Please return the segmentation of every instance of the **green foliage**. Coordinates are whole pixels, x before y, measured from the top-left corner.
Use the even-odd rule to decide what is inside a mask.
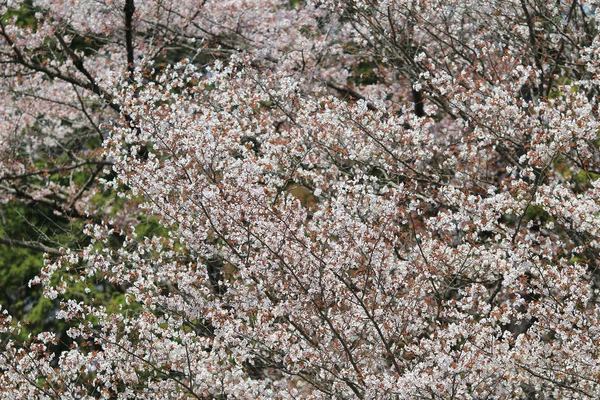
[[[555,84],[549,89],[548,94],[548,99],[559,99],[563,97],[565,89],[571,93],[575,93],[579,91],[579,87],[571,84],[573,84],[573,80],[568,77],[562,76],[555,80]]]
[[[0,17],[0,21],[3,25],[7,23],[12,20],[14,25],[25,28],[26,27],[30,28],[35,32],[37,24],[37,21],[35,17],[35,11],[33,7],[32,1],[26,1],[17,9],[10,9],[6,12]]]
[[[379,78],[375,72],[376,64],[371,61],[362,60],[353,68],[353,73],[348,79],[349,84],[353,83],[355,85],[371,85],[375,84],[379,82]]]
[[[300,5],[302,5],[303,1],[304,0],[289,0],[288,3],[289,3],[289,7],[290,9],[294,9]]]
[[[0,293],[0,305],[8,310],[14,317],[27,323],[30,330],[34,332],[38,332],[48,327],[48,316],[52,317],[53,313],[49,311],[52,307],[49,301],[43,298],[40,287],[29,288],[29,281],[38,275],[43,265],[43,254],[39,251],[23,248],[11,248],[5,245],[0,245],[0,285],[3,289]],[[34,206],[14,203],[9,203],[1,207],[2,221],[0,228],[0,237],[23,241],[41,241],[51,245],[50,238],[66,240],[73,236],[68,227],[68,220],[52,213],[49,208],[38,205]]]
[[[588,189],[592,187],[591,183],[596,180],[600,178],[600,174],[594,173],[595,172],[585,171],[582,170],[572,176],[572,178],[577,188],[581,190]]]
[[[539,221],[543,223],[549,218],[549,214],[545,211],[543,207],[539,206],[534,206],[530,205],[525,212],[524,221]]]
[[[39,302],[41,295],[39,289],[30,290],[27,283],[38,274],[43,264],[41,253],[32,250],[16,248],[10,248],[5,245],[0,245],[0,286],[2,289],[0,292],[0,303],[3,309],[6,308],[15,318],[22,319],[36,307]]]
[[[165,237],[165,238],[169,236],[169,229],[165,228],[159,221],[156,217],[152,217],[148,218],[142,218],[135,228],[135,232],[138,237]]]
[[[570,182],[573,189],[576,193],[581,193],[591,188],[593,182],[600,178],[600,174],[591,171],[581,170],[574,172],[569,163],[563,158],[558,157],[554,162],[554,167],[564,178]]]

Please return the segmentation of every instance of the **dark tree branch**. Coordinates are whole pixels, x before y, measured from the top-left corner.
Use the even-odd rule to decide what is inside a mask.
[[[51,175],[57,173],[69,171],[88,165],[107,166],[111,166],[114,164],[112,162],[105,160],[100,160],[96,161],[92,160],[87,161],[72,165],[50,169],[44,169],[28,173],[21,174],[15,175],[8,175],[0,176],[0,182],[8,180],[15,180],[22,179],[35,176],[44,175]]]
[[[13,51],[11,57],[15,63],[19,64],[34,71],[40,72],[45,74],[52,79],[59,79],[85,89],[89,90],[105,100],[111,109],[119,113],[121,111],[119,106],[112,102],[113,96],[99,87],[93,80],[93,79],[89,73],[85,76],[92,81],[87,83],[80,80],[69,75],[66,75],[57,70],[53,70],[25,58],[25,57],[21,51],[13,41],[6,31],[4,26],[0,21],[0,36],[4,38]]]
[[[325,81],[326,85],[331,88],[337,91],[345,96],[350,96],[357,100],[365,100],[367,103],[367,108],[372,111],[378,111],[377,107],[372,104],[373,103],[368,102],[366,98],[362,95],[356,91],[346,86],[342,86],[330,81]]]
[[[124,9],[125,17],[125,39],[127,58],[127,69],[129,73],[129,78],[133,80],[134,64],[134,57],[133,34],[133,17],[135,10],[134,0],[126,0]]]
[[[104,167],[101,165],[97,165],[96,168],[92,174],[78,192],[71,200],[67,206],[68,209],[73,209],[75,204],[91,186],[100,172],[101,172]]]
[[[61,255],[62,253],[57,249],[49,247],[39,242],[33,241],[24,241],[4,238],[0,238],[0,244],[7,245],[11,247],[15,247],[26,248],[51,254],[56,255]]]
[[[419,117],[425,117],[424,106],[424,100],[423,95],[421,91],[415,90],[413,87],[412,92],[412,93],[414,104],[414,108],[415,114]]]

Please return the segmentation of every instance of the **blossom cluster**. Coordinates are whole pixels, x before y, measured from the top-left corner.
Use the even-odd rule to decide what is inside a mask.
[[[62,301],[54,317],[68,324],[69,348],[60,348],[56,334],[47,331],[23,340],[21,325],[4,312],[0,318],[0,398],[391,398],[594,398],[600,395],[600,274],[600,152],[597,94],[597,4],[593,1],[565,1],[546,5],[525,1],[450,1],[372,0],[139,2],[135,1],[33,1],[33,22],[23,23],[25,2],[6,2],[0,32],[0,54],[11,67],[0,77],[0,89],[7,97],[0,123],[0,201],[25,201],[53,206],[57,213],[85,223],[86,242],[50,251],[40,243],[23,243],[49,252],[43,269],[31,285],[42,284],[46,297]],[[119,309],[108,307],[97,294],[99,282],[123,295]],[[88,180],[54,179],[84,167]],[[139,228],[154,223],[154,234]]]

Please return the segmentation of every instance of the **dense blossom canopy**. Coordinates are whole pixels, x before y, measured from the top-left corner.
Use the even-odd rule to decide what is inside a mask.
[[[600,12],[597,0],[202,0],[4,0],[0,2],[0,206],[48,209],[73,240],[57,239],[40,227],[35,237],[17,238],[0,232],[0,244],[45,252],[44,268],[28,284],[58,305],[49,318],[62,321],[65,331],[31,332],[5,308],[0,316],[0,399],[80,399],[84,398],[321,399],[543,399],[600,397],[600,146],[598,95],[600,80]],[[109,294],[124,299],[118,306],[107,302]]]

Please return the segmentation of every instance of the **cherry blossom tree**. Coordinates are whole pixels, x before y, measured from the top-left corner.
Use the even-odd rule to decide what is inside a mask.
[[[600,394],[599,272],[600,159],[597,93],[600,47],[596,1],[479,0],[165,1],[36,1],[4,1],[0,29],[2,111],[0,195],[3,203],[51,209],[73,233],[64,240],[42,234],[32,239],[1,237],[0,243],[46,252],[44,267],[29,285],[43,288],[45,298],[61,303],[54,318],[66,325],[65,335],[50,331],[23,338],[25,326],[5,309],[0,320],[0,394],[2,398],[366,398],[370,399],[597,398]],[[124,299],[118,306],[106,303],[97,286],[108,287]]]

